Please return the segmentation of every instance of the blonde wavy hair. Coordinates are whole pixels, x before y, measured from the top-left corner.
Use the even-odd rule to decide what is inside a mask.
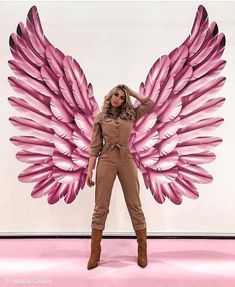
[[[104,101],[103,105],[101,109],[100,116],[101,119],[106,119],[112,113],[111,108],[111,98],[114,93],[119,89],[121,89],[124,91],[125,95],[125,100],[123,104],[119,107],[117,109],[117,116],[123,119],[128,120],[128,119],[134,121],[135,119],[135,115],[134,108],[130,100],[130,95],[129,90],[124,87],[124,85],[119,84],[110,90],[108,94],[104,96]]]

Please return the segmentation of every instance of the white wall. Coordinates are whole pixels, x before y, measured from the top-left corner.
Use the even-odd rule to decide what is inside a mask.
[[[0,75],[1,95],[0,99],[1,119],[1,147],[0,151],[1,165],[0,179],[1,187],[0,216],[0,231],[3,235],[7,232],[60,233],[90,233],[90,227],[94,204],[94,188],[85,187],[78,195],[76,199],[72,204],[68,205],[62,200],[54,205],[49,205],[45,197],[38,199],[33,199],[30,194],[34,184],[26,184],[18,181],[17,176],[27,165],[16,160],[15,155],[19,149],[9,142],[9,138],[22,133],[10,124],[8,117],[18,114],[7,101],[8,96],[18,96],[7,81],[7,76],[15,76],[9,67],[7,61],[12,58],[8,43],[10,34],[16,31],[17,24],[21,22],[25,23],[27,12],[33,4],[37,6],[43,29],[46,36],[54,45],[68,55],[72,56],[79,62],[85,73],[88,81],[92,83],[97,101],[100,106],[103,102],[103,96],[114,86],[119,83],[124,83],[137,91],[141,82],[145,80],[147,74],[153,63],[163,54],[168,54],[185,40],[191,30],[198,5],[203,3],[209,15],[209,20],[217,22],[220,31],[226,35],[227,42],[223,58],[228,62],[222,73],[227,79],[225,84],[218,94],[227,98],[226,102],[216,115],[221,116],[225,119],[224,123],[216,130],[214,134],[223,138],[223,143],[215,149],[217,159],[205,167],[215,177],[211,184],[197,185],[200,195],[199,199],[191,200],[184,197],[181,206],[176,206],[168,200],[162,205],[158,204],[144,185],[142,175],[139,171],[142,207],[146,217],[149,234],[175,233],[188,232],[194,234],[204,233],[208,234],[235,233],[235,134],[234,130],[235,114],[235,28],[235,2],[87,2],[35,2],[0,2],[0,37],[1,41],[0,56],[1,71]],[[105,233],[118,232],[122,233],[133,232],[131,221],[125,203],[120,183],[116,177],[111,199],[110,210],[106,223]]]

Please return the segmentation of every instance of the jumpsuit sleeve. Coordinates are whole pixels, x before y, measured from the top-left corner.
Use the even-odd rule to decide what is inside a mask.
[[[134,108],[136,120],[134,121],[137,121],[139,119],[149,111],[151,110],[151,109],[154,105],[154,101],[149,98],[150,97],[145,97],[144,99],[140,100],[140,104],[136,107]]]
[[[103,146],[103,142],[102,131],[100,124],[98,120],[98,115],[96,115],[94,119],[92,133],[91,139],[90,143],[89,156],[94,156],[98,157],[101,151]]]

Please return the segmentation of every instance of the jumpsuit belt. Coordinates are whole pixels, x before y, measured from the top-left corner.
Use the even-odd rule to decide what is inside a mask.
[[[105,143],[103,152],[102,153],[102,154],[108,150],[114,150],[114,148],[118,147],[120,152],[121,157],[124,157],[125,156],[125,152],[128,150],[128,146],[127,144],[113,143],[108,142],[106,143]]]

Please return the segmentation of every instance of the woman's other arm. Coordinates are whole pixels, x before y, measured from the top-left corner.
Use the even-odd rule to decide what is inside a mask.
[[[95,167],[96,160],[96,156],[91,156],[89,157],[88,170],[87,175],[86,182],[89,187],[91,187],[96,184],[95,183],[92,179],[93,171],[93,170]]]
[[[87,184],[90,186],[94,185],[94,183],[92,180],[92,172],[95,167],[96,161],[96,159],[99,155],[102,149],[103,145],[103,140],[101,127],[99,122],[98,121],[98,114],[94,119],[92,133],[89,150],[89,156],[88,169]]]
[[[138,93],[126,86],[129,91],[130,95],[134,97],[140,101],[140,105],[134,108],[136,116],[136,121],[146,114],[146,113],[150,111],[154,105],[154,101],[149,98],[151,97],[142,96],[142,95]]]

